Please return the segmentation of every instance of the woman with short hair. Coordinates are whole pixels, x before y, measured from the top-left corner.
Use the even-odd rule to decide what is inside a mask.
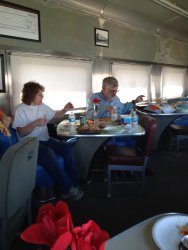
[[[43,103],[43,94],[45,90],[44,86],[32,81],[24,84],[22,92],[22,103],[17,107],[13,123],[13,127],[17,130],[18,137],[21,140],[27,137],[39,137],[39,142],[38,163],[43,166],[50,175],[54,178],[61,189],[63,199],[64,198],[69,198],[73,200],[77,200],[81,199],[84,193],[78,186],[79,180],[78,171],[75,162],[71,146],[61,141],[49,136],[48,131],[47,124],[51,119],[55,118],[59,119],[64,117],[65,113],[73,108],[72,103],[68,102],[63,109],[56,111],[52,109],[47,105]],[[58,154],[64,158],[65,169],[65,173],[62,173],[59,163],[56,156]]]

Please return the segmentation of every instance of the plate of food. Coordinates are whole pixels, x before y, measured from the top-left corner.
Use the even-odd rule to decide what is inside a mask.
[[[98,118],[98,120],[99,126],[103,128],[103,127],[116,125],[120,122],[117,120],[112,121],[111,118]]]
[[[155,113],[159,114],[163,112],[162,111],[160,108],[159,104],[149,104],[142,110],[149,112]]]
[[[98,118],[99,123],[102,124],[110,124],[114,122],[114,121],[111,120],[111,118]]]
[[[101,129],[97,126],[93,124],[87,124],[83,126],[78,126],[77,129],[77,133],[80,134],[99,134],[101,133]]]
[[[102,129],[103,133],[110,133],[108,134],[113,133],[123,133],[125,131],[125,127],[122,125],[119,125],[115,126],[108,126],[104,128],[103,127],[103,131]]]
[[[153,238],[158,247],[162,250],[178,250],[181,239],[184,235],[188,234],[188,216],[186,215],[169,215],[157,221],[154,225],[152,231]]]

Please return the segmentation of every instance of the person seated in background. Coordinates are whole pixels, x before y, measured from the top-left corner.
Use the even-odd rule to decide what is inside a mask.
[[[100,100],[100,107],[98,113],[98,117],[101,118],[106,118],[111,117],[111,113],[113,112],[114,105],[115,106],[117,110],[117,114],[120,115],[125,114],[130,112],[137,102],[143,101],[143,99],[144,95],[139,95],[136,99],[131,102],[122,103],[117,95],[119,85],[117,79],[114,77],[110,76],[103,79],[101,92],[91,94],[88,99],[87,106],[86,114],[86,118],[89,119],[93,120],[94,118],[94,104],[93,100],[96,99]]]
[[[10,136],[10,133],[8,128],[9,128],[11,122],[11,118],[5,115],[5,114],[0,108],[0,131],[6,136]]]
[[[4,154],[6,150],[14,144],[17,143],[17,135],[15,138],[15,131],[12,131],[11,124],[12,121],[11,117],[7,116],[2,110],[1,108],[0,110],[0,158],[1,158],[3,154]]]
[[[134,100],[130,102],[122,103],[117,95],[119,84],[118,85],[118,80],[114,77],[110,76],[103,79],[101,92],[91,94],[88,99],[86,114],[86,118],[89,119],[93,120],[94,118],[94,104],[93,100],[96,99],[100,100],[98,114],[98,118],[106,118],[111,117],[111,113],[113,112],[114,108],[115,106],[117,111],[117,113],[118,117],[119,116],[123,114],[130,113],[132,109],[135,105],[138,102],[143,101],[143,99],[144,95],[140,95]],[[108,141],[108,144],[116,144],[124,146],[126,145],[130,146],[134,146],[135,144],[135,140],[130,137],[131,138],[120,138],[116,137]]]
[[[0,108],[0,159],[4,153],[12,144],[12,142],[15,140],[12,137],[10,125],[11,123],[11,117],[8,117]]]
[[[78,172],[72,150],[70,145],[49,136],[48,131],[47,124],[52,118],[58,119],[62,119],[67,111],[70,111],[73,107],[72,103],[68,102],[62,110],[53,110],[48,106],[42,102],[43,98],[43,92],[45,91],[45,87],[36,82],[31,81],[24,84],[22,91],[22,103],[17,107],[14,118],[12,127],[17,130],[17,133],[20,140],[22,140],[27,137],[39,137],[38,163],[45,168],[46,171],[55,179],[57,183],[60,187],[62,194],[62,198],[69,198],[73,200],[77,200],[81,199],[84,193],[78,186],[79,184],[79,179]],[[61,155],[64,159],[65,169],[67,177],[66,181],[63,174],[60,170],[59,163],[57,159],[56,155]]]

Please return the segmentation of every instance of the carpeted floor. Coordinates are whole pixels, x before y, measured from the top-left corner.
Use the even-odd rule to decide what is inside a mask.
[[[154,152],[149,164],[149,168],[153,173],[151,176],[150,172],[146,177],[146,194],[144,197],[140,192],[139,186],[132,191],[133,187],[121,186],[112,189],[112,197],[107,199],[107,188],[106,184],[103,180],[103,174],[100,172],[93,172],[93,180],[90,184],[86,186],[86,191],[84,199],[77,203],[71,203],[70,206],[72,213],[75,219],[75,223],[80,224],[89,219],[94,219],[101,227],[109,232],[111,236],[114,236],[127,228],[149,217],[160,213],[169,212],[181,212],[188,213],[188,205],[185,201],[185,199],[188,195],[188,164],[187,166],[188,156],[187,152],[182,153],[177,157],[174,152],[163,150],[162,151]]]
[[[81,200],[76,202],[68,202],[73,219],[74,225],[80,225],[91,219],[95,220],[99,224],[101,228],[109,232],[111,237],[119,233],[137,223],[147,218],[161,213],[172,212],[177,212],[188,213],[188,204],[186,200],[188,196],[188,158],[187,149],[182,150],[180,154],[176,155],[175,151],[170,151],[166,148],[161,148],[160,150],[154,151],[149,163],[148,173],[146,177],[146,195],[144,196],[139,193],[140,189],[123,186],[119,186],[112,189],[112,197],[107,199],[107,186],[104,180],[104,174],[101,170],[100,163],[99,161],[94,161],[92,174],[90,183],[84,186],[85,194]],[[20,241],[18,237],[13,244],[11,250],[19,250],[42,249],[40,248],[35,248]]]

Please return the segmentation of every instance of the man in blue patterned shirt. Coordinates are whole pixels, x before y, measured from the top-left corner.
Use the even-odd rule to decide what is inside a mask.
[[[129,113],[136,103],[142,101],[144,96],[142,95],[139,96],[134,100],[132,102],[122,103],[117,95],[116,95],[118,91],[118,82],[116,78],[114,77],[107,77],[103,79],[102,86],[102,91],[97,93],[91,94],[88,100],[86,116],[88,120],[89,119],[93,120],[94,118],[94,104],[93,100],[96,99],[100,100],[98,115],[99,118],[104,118],[111,117],[111,114],[114,106],[116,107],[118,116],[119,115]]]

